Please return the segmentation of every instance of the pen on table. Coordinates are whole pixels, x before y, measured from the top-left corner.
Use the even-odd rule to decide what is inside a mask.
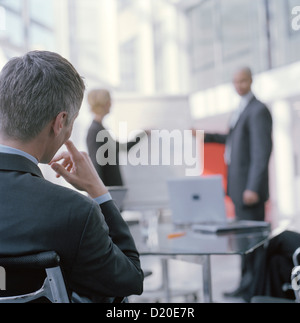
[[[178,238],[183,236],[186,235],[186,232],[173,232],[175,233],[168,234],[168,239]]]

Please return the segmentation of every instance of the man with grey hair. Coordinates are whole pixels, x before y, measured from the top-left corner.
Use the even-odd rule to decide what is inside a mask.
[[[95,302],[112,302],[134,294],[141,294],[143,287],[143,273],[141,269],[139,255],[128,227],[103,183],[97,174],[87,154],[79,152],[70,140],[73,124],[80,110],[85,90],[84,82],[71,63],[56,53],[44,51],[32,51],[21,57],[11,59],[2,70],[0,77],[0,256],[22,255],[53,250],[61,257],[63,271],[69,291],[74,299]],[[44,179],[37,163],[50,164],[54,171],[77,189],[88,193],[89,197],[67,188],[53,184]],[[68,151],[54,158],[55,154],[65,144]],[[8,281],[7,288],[9,294],[9,288],[13,282]],[[28,288],[34,282],[28,281]]]

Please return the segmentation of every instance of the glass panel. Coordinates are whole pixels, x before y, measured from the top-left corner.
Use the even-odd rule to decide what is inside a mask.
[[[23,0],[0,0],[0,6],[3,6],[20,12],[22,7],[22,4]]]
[[[30,14],[31,18],[37,21],[50,27],[54,26],[54,7],[53,0],[46,0],[48,1],[42,0],[30,0],[30,8],[29,6]]]
[[[241,2],[240,0],[228,0],[226,1],[220,1],[221,23],[222,28],[221,29],[222,41],[224,60],[228,60],[232,59],[236,56],[247,55],[251,51],[252,39],[251,34],[257,30],[252,30],[250,21],[256,14],[253,10],[251,4],[254,0],[245,0]]]
[[[209,1],[200,6],[191,13],[192,35],[193,50],[192,57],[193,68],[194,70],[210,68],[214,67],[214,40],[215,32],[214,34],[213,6],[213,2]]]
[[[6,26],[6,10],[5,8],[0,6],[0,38],[1,36],[1,32],[4,32],[5,31],[7,27]]]
[[[218,0],[207,1],[189,11],[189,18],[191,22],[191,31],[192,51],[191,55],[192,63],[193,85],[193,90],[203,89],[215,86],[224,83],[231,82],[232,75],[235,69],[240,66],[247,65],[251,67],[254,73],[257,73],[267,69],[269,60],[266,25],[265,2],[260,0],[228,0],[226,1]]]
[[[153,29],[154,35],[154,42],[155,44],[154,49],[155,67],[156,71],[155,75],[156,79],[156,91],[159,92],[164,88],[165,80],[166,82],[167,76],[167,75],[161,71],[165,70],[163,68],[163,48],[164,42],[163,31],[163,27],[162,22],[158,22],[154,25]]]
[[[120,58],[121,80],[121,90],[126,91],[135,91],[136,89],[136,54],[136,43],[137,43],[136,39],[132,39],[121,46],[120,53]]]
[[[126,9],[127,8],[128,8],[133,5],[133,0],[119,0],[118,3],[118,9],[121,11]]]
[[[288,0],[286,4],[287,8],[287,9],[284,13],[285,23],[287,27],[288,31],[288,38],[287,36],[289,50],[288,51],[287,59],[286,63],[292,63],[298,61],[299,61],[300,43],[300,4],[299,0]],[[296,13],[292,14],[294,10],[295,12]]]
[[[204,89],[213,86],[215,83],[214,77],[215,61],[215,35],[213,1],[208,1],[190,11],[190,15],[189,19],[191,23],[191,40],[192,44],[191,63],[193,77],[192,86],[192,90]]]
[[[300,4],[299,0],[289,0],[285,2],[286,4],[287,9],[286,16],[286,21],[288,25],[289,33],[290,35],[299,36],[300,34]]]
[[[45,29],[40,27],[40,26],[33,24],[32,24],[30,28],[30,46],[32,50],[36,49],[41,50],[51,50],[55,51],[55,45],[54,34]]]
[[[24,36],[23,25],[22,20],[20,16],[9,11],[7,11],[6,14],[6,23],[5,38],[6,38],[14,45],[19,46],[23,46],[24,44]]]

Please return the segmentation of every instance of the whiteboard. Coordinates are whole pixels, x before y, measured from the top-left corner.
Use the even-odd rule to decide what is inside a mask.
[[[128,132],[127,140],[132,139],[133,136],[132,131],[137,131],[147,129],[152,131],[152,136],[143,138],[139,144],[132,149],[127,157],[121,155],[121,164],[121,170],[125,184],[128,189],[128,193],[124,203],[124,209],[163,208],[169,207],[169,198],[167,188],[167,180],[176,177],[185,177],[187,166],[184,160],[184,156],[177,156],[180,154],[193,153],[194,159],[198,158],[196,148],[196,140],[191,140],[191,136],[187,139],[184,135],[184,131],[189,131],[192,125],[192,120],[190,110],[188,96],[182,96],[126,97],[114,97],[112,110],[109,117],[110,128],[116,136],[121,142],[125,142],[123,133],[123,129],[121,135],[119,130],[126,125]],[[168,166],[164,162],[164,156],[162,150],[162,138],[169,134],[170,139],[170,162]],[[132,166],[130,157],[133,153],[133,157],[141,155],[148,155],[148,164],[142,164],[142,158],[140,158],[141,164]],[[178,135],[179,131],[182,135],[183,141],[173,139],[172,135]],[[183,157],[183,164],[175,162],[177,157]],[[160,161],[158,165],[153,163],[151,159]]]

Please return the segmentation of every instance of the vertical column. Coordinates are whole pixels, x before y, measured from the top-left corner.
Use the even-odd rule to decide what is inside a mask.
[[[70,58],[70,39],[75,31],[73,29],[71,34],[69,31],[69,27],[73,26],[69,23],[69,14],[71,14],[69,11],[69,5],[67,1],[55,0],[54,3],[54,7],[55,17],[56,17],[54,26],[55,28],[56,44],[58,49],[62,56],[67,57],[65,58]],[[73,0],[73,4],[74,6],[74,2]]]
[[[209,255],[205,255],[207,256],[203,256],[203,287],[204,303],[211,303],[213,302],[212,291],[212,286],[211,267],[211,260]]]
[[[28,0],[24,0],[22,6],[22,12],[23,28],[24,44],[24,48],[25,52],[29,51],[30,49],[29,35],[30,23],[30,13],[29,4]]]
[[[178,24],[179,28],[178,35],[178,61],[177,65],[178,75],[178,89],[177,93],[185,94],[190,92],[191,86],[191,67],[190,40],[191,42],[190,35],[190,31],[189,18],[186,12],[182,10],[177,12],[178,18]]]
[[[4,7],[0,6],[0,32],[5,31],[6,29],[6,11]]]
[[[155,76],[154,53],[153,26],[152,15],[152,5],[151,0],[144,0],[142,1],[138,1],[136,5],[136,9],[138,14],[139,22],[138,48],[137,51],[138,55],[137,68],[138,77],[139,91],[144,94],[153,94],[155,90]]]
[[[215,69],[214,67],[215,80],[222,80],[223,78],[223,54],[222,33],[222,27],[221,8],[221,4],[218,2],[221,0],[213,0],[214,16],[213,14],[214,34],[214,55]]]
[[[100,26],[99,31],[99,37],[101,40],[99,43],[99,50],[102,54],[104,65],[100,68],[105,68],[106,70],[107,80],[105,80],[115,87],[119,82],[119,61],[118,40],[117,36],[118,32],[118,19],[117,15],[118,13],[116,0],[111,0],[107,1],[101,1],[99,11],[100,20],[99,22]]]
[[[165,77],[164,91],[170,94],[175,93],[177,94],[180,88],[179,83],[179,63],[178,24],[179,19],[176,8],[173,6],[169,5],[165,11],[164,36],[165,41],[163,51],[164,55],[163,60],[164,71],[160,71],[168,77]]]
[[[277,200],[279,217],[278,222],[286,221],[288,222],[293,220],[296,210],[294,168],[295,170],[292,136],[292,117],[290,104],[286,101],[278,101],[272,106],[274,125],[274,146],[275,168],[277,192]]]
[[[69,34],[69,43],[68,41],[69,47],[69,55],[71,62],[76,66],[74,67],[78,67],[78,59],[79,51],[77,41],[77,29],[78,25],[77,20],[77,0],[68,0],[68,9],[67,7],[68,13],[68,19],[67,31]]]

